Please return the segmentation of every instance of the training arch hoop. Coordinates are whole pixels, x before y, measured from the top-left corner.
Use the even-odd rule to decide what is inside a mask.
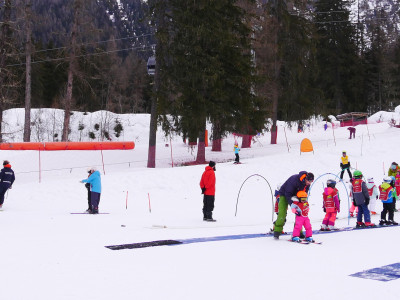
[[[346,186],[344,182],[340,178],[340,177],[332,173],[328,172],[329,173],[325,173],[317,177],[311,185],[309,190],[308,193],[309,197],[311,194],[311,190],[316,181],[317,181],[322,177],[328,175],[332,175],[337,179],[339,179],[338,182],[341,182],[343,185],[346,191],[346,195],[348,200],[348,225],[350,222],[350,199],[348,191]]]
[[[235,214],[235,218],[237,214],[238,204],[239,198],[241,190],[246,181],[252,177],[257,176],[262,178],[268,185],[270,190],[272,203],[272,220],[273,222],[274,205],[274,199],[271,187],[267,179],[261,175],[257,174],[252,174],[254,175],[251,175],[245,179],[240,188],[238,193],[236,207]]]

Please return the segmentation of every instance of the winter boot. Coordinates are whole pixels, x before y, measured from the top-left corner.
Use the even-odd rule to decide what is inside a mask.
[[[376,215],[377,213],[375,211],[371,211],[371,215]]]
[[[328,226],[329,230],[334,231],[334,230],[338,230],[338,228],[333,225],[330,225]]]
[[[328,225],[322,224],[321,227],[320,231],[329,231],[326,229],[330,229],[326,226]]]
[[[386,225],[387,221],[382,219],[379,221],[379,225],[382,226],[388,225],[387,224]]]
[[[305,240],[307,242],[314,243],[315,242],[313,238],[311,237],[306,237]]]
[[[302,230],[300,233],[300,239],[304,239],[305,237],[305,235]]]
[[[274,235],[274,239],[277,240],[280,238],[278,237],[282,234],[280,232],[276,232],[275,230]]]
[[[291,241],[292,239],[292,242],[301,242],[300,238],[298,237],[292,237]]]
[[[362,222],[357,222],[356,227],[357,228],[365,228],[366,225]]]
[[[376,225],[374,223],[370,222],[365,222],[365,226],[368,227],[375,227]]]
[[[393,220],[389,220],[387,223],[387,225],[398,225],[398,223]]]

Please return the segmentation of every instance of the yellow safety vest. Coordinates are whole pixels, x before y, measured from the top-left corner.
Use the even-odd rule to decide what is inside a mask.
[[[347,154],[344,158],[343,156],[341,157],[342,163],[345,164],[343,165],[348,164],[348,157]]]

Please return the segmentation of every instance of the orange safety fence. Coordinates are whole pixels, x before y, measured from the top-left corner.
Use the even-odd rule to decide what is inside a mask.
[[[42,143],[36,142],[7,143],[0,143],[0,150],[37,150],[46,151],[69,150],[130,150],[135,148],[135,144],[132,140],[131,142],[46,142]]]

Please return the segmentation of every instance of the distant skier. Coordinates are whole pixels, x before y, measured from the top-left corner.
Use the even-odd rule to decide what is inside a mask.
[[[371,223],[370,212],[368,208],[368,203],[369,205],[370,198],[366,184],[362,179],[362,172],[356,169],[353,174],[353,178],[351,181],[352,186],[351,187],[351,192],[353,200],[353,204],[357,206],[358,208],[357,218],[357,222],[356,227],[358,228],[371,227],[375,226],[375,224]],[[362,221],[363,215],[365,223]]]
[[[101,193],[101,179],[100,172],[96,170],[96,168],[95,167],[91,167],[89,171],[90,171],[90,176],[86,179],[81,180],[82,183],[89,183],[91,191],[90,195],[91,207],[91,211],[88,213],[94,214],[98,214],[98,211]]]
[[[234,146],[235,159],[235,163],[237,164],[240,163],[239,153],[240,149],[236,143]]]
[[[352,137],[355,138],[356,128],[354,127],[348,127],[347,129],[349,130],[350,134],[349,140],[350,139],[352,139]]]
[[[394,193],[395,193],[394,189],[391,184],[392,178],[390,177],[386,177],[383,182],[379,187],[380,195],[379,199],[381,200],[383,205],[383,209],[381,213],[381,219],[379,223],[379,225],[383,226],[386,225],[397,225],[399,224],[394,221]],[[387,213],[389,219],[387,222],[386,217]]]
[[[368,206],[369,209],[371,213],[371,215],[375,215],[377,214],[375,210],[376,202],[376,201],[379,197],[379,192],[377,187],[374,182],[374,180],[371,176],[371,178],[368,178],[366,184],[370,198],[370,202]]]
[[[346,151],[342,151],[342,154],[340,166],[342,170],[340,175],[340,179],[343,180],[343,176],[346,169],[351,180],[352,176],[350,169],[350,164],[349,159],[346,153]]]
[[[3,163],[3,169],[1,169],[0,174],[0,208],[1,210],[4,202],[4,197],[7,190],[12,188],[12,185],[15,180],[15,176],[14,172],[11,168],[10,162],[8,160],[4,160]]]
[[[203,220],[209,222],[213,222],[217,221],[212,217],[214,207],[215,197],[215,190],[216,180],[215,173],[216,169],[215,165],[216,165],[214,161],[210,161],[208,165],[202,175],[200,183],[200,187],[204,195],[203,200]]]
[[[279,191],[279,208],[278,217],[275,223],[274,232],[274,238],[279,240],[279,236],[282,234],[284,225],[285,225],[288,205],[290,205],[292,212],[296,213],[298,206],[293,203],[292,197],[297,195],[297,192],[302,191],[308,192],[310,185],[314,180],[314,175],[305,171],[302,171],[297,174],[290,176],[286,181],[281,187]]]
[[[291,198],[293,204],[297,206],[295,209],[296,218],[295,220],[295,224],[292,236],[292,242],[300,242],[300,233],[304,225],[304,227],[306,232],[306,236],[305,241],[310,242],[314,242],[312,235],[312,228],[310,220],[308,216],[309,210],[309,204],[307,198],[308,197],[307,192],[303,191],[299,191],[295,196]]]
[[[335,186],[336,186],[336,181],[331,179],[327,180],[327,186],[324,190],[323,195],[323,209],[326,214],[322,222],[321,231],[325,231],[336,230],[335,224],[337,213],[340,212],[340,203],[338,191]]]

